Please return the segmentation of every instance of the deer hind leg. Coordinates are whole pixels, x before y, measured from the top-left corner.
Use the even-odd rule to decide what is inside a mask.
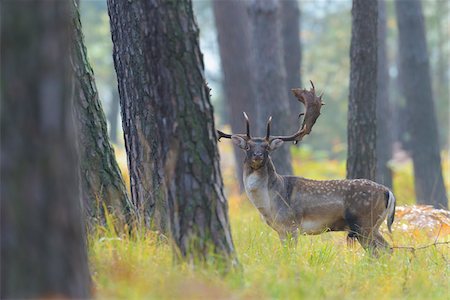
[[[382,250],[387,252],[391,254],[392,250],[389,244],[383,237],[379,231],[377,227],[376,229],[373,230],[374,241],[376,249]]]
[[[375,225],[369,220],[365,222],[361,220],[353,215],[347,213],[346,218],[350,231],[348,235],[348,239],[356,237],[358,241],[365,250],[371,253],[375,256],[379,256],[380,251],[390,251],[390,246],[387,241],[383,238],[378,229],[380,225],[383,220],[378,220]]]
[[[298,240],[298,231],[296,230],[292,230],[294,231],[279,231],[278,234],[281,242],[284,247],[294,248],[297,246]]]

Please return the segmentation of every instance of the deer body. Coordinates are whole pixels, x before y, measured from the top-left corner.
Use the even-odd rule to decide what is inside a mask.
[[[386,216],[389,232],[394,219],[395,207],[395,198],[388,188],[369,180],[364,179],[319,181],[293,176],[282,176],[277,173],[269,154],[281,146],[286,141],[300,142],[304,136],[309,134],[319,115],[322,104],[321,96],[316,96],[314,86],[311,81],[312,89],[292,89],[293,93],[306,107],[303,123],[297,132],[289,136],[270,136],[271,117],[267,124],[267,132],[265,138],[255,138],[250,136],[250,127],[248,117],[244,112],[247,128],[246,134],[228,134],[218,131],[219,138],[229,138],[246,153],[243,170],[245,190],[250,200],[259,211],[266,222],[271,227],[279,234],[281,240],[285,241],[287,237],[292,237],[296,242],[298,234],[318,234],[328,231],[348,231],[350,239],[356,237],[363,247],[376,253],[380,249],[389,249],[389,245],[379,232],[379,227]]]
[[[282,176],[278,174],[269,156],[266,164],[255,171],[246,159],[244,163],[244,182],[247,195],[252,204],[257,208],[268,225],[278,233],[283,242],[288,235],[296,239],[298,234],[314,235],[330,231],[350,231],[368,236],[374,236],[374,243],[386,248],[387,243],[378,232],[378,228],[388,213],[389,209],[393,210],[393,196],[387,188],[372,181],[363,179],[349,180],[334,180],[320,181],[292,176]],[[363,241],[366,247],[377,247],[374,245],[369,245],[370,241]]]

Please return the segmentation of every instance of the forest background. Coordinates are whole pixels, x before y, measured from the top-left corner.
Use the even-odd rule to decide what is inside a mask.
[[[386,43],[392,125],[391,132],[394,140],[393,153],[389,166],[393,172],[393,187],[399,205],[391,243],[400,248],[390,261],[382,260],[376,263],[364,257],[364,253],[338,249],[344,246],[344,235],[338,234],[302,238],[300,250],[290,254],[280,248],[275,234],[265,227],[245,195],[241,193],[235,171],[236,165],[231,142],[219,142],[225,190],[229,204],[230,221],[238,255],[245,269],[244,277],[228,276],[223,282],[220,276],[211,276],[211,269],[198,272],[183,267],[181,272],[171,269],[166,246],[159,244],[153,235],[139,240],[116,241],[117,236],[110,227],[91,238],[91,259],[98,268],[97,279],[100,295],[128,297],[130,294],[138,298],[147,295],[165,298],[231,297],[310,298],[334,297],[375,299],[382,293],[387,298],[439,298],[448,295],[449,284],[442,280],[448,275],[446,249],[437,247],[416,252],[402,246],[418,247],[448,240],[450,232],[448,214],[437,213],[431,209],[408,206],[416,203],[412,162],[408,151],[410,136],[406,123],[406,102],[400,90],[398,64],[398,35],[393,1],[386,1]],[[317,179],[345,178],[347,146],[347,118],[350,64],[351,16],[352,0],[331,1],[300,1],[301,69],[302,87],[307,86],[309,78],[320,84],[326,105],[313,133],[300,146],[291,148],[294,175]],[[126,158],[120,126],[119,105],[111,50],[112,46],[106,4],[102,1],[82,0],[80,8],[88,54],[95,72],[97,84],[108,120],[111,139],[114,143],[119,164],[128,185]],[[442,166],[447,193],[450,189],[449,142],[449,33],[450,35],[448,2],[427,0],[423,4],[432,81],[443,162]],[[211,0],[193,1],[195,16],[200,29],[200,45],[204,58],[206,79],[211,90],[211,100],[215,108],[216,127],[229,129],[230,112],[225,101],[217,31]],[[138,270],[144,260],[143,272]],[[167,274],[165,278],[158,278],[161,273]]]

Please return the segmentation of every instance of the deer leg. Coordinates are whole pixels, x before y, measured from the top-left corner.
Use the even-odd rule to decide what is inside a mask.
[[[287,238],[287,233],[283,231],[279,231],[278,233],[280,240],[281,243],[283,247],[287,247],[288,237]]]
[[[287,247],[291,248],[291,247],[295,248],[297,244],[298,240],[298,234],[297,230],[293,231],[279,231],[278,233],[281,243],[283,247]]]
[[[364,226],[358,217],[353,214],[349,212],[346,212],[345,219],[350,229],[349,233],[347,237],[347,244],[349,244],[349,241],[353,240],[356,238],[362,247],[367,251],[371,251],[372,230],[370,230],[370,226]]]
[[[369,252],[376,257],[379,257],[382,252],[386,252],[391,253],[390,246],[386,240],[382,236],[377,229],[371,229],[368,228],[360,230],[357,234],[358,241],[365,250]]]
[[[296,229],[292,231],[291,231],[289,235],[290,239],[289,238],[290,246],[291,246],[295,249],[298,243],[298,230]]]
[[[357,234],[355,232],[351,231],[350,231],[347,236],[347,247],[352,248],[354,247],[357,239]]]
[[[374,229],[373,231],[374,243],[374,248],[385,251],[389,253],[393,252],[389,244],[384,238],[381,234],[378,229]]]

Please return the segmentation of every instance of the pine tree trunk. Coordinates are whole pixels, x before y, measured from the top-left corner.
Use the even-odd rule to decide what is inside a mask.
[[[351,70],[350,71],[350,91],[348,111],[348,147],[347,170],[347,178],[363,178],[375,180],[376,170],[376,108],[377,86],[377,16],[378,14],[377,1],[369,0],[354,0],[352,8],[352,31],[350,55]]]
[[[203,61],[199,46],[198,29],[194,19],[191,1],[136,1],[108,0],[114,50],[114,61],[118,79],[127,149],[132,179],[133,199],[151,213],[159,215],[161,225],[167,221],[177,254],[190,261],[209,260],[211,252],[225,259],[235,257],[228,220],[227,203],[223,193],[223,186],[219,163],[212,107],[209,100],[209,90],[205,83]]]
[[[389,161],[392,157],[392,140],[393,132],[391,107],[389,99],[389,78],[387,58],[386,39],[386,5],[385,0],[378,0],[378,47],[377,94],[376,106],[377,122],[377,131],[376,154],[377,158],[376,177],[376,181],[389,187],[392,188],[392,172],[388,164]]]
[[[450,33],[448,29],[449,25],[449,1],[441,1],[434,1],[435,9],[434,17],[437,21],[436,32],[436,62],[435,60],[436,69],[434,73],[434,81],[433,81],[436,93],[434,99],[436,99],[435,104],[439,109],[437,112],[437,118],[438,122],[449,125],[439,127],[439,140],[441,146],[445,145],[449,146],[450,130],[450,96],[449,73],[448,71],[450,67],[449,60],[450,49],[448,46],[448,42],[450,37]]]
[[[296,129],[300,124],[298,116],[304,109],[301,104],[294,95],[290,92],[292,88],[297,88],[302,87],[301,82],[301,56],[300,25],[300,10],[297,0],[281,0],[281,14],[282,30],[284,63],[287,75],[286,80],[286,91],[288,91],[288,101],[290,114],[289,119],[290,128],[287,131]]]
[[[402,90],[407,103],[408,127],[411,133],[410,142],[414,168],[416,200],[418,204],[430,204],[437,208],[448,208],[448,203],[442,173],[438,133],[431,83],[430,70],[421,2],[417,0],[409,1],[395,1],[399,37],[400,73]]]
[[[40,2],[7,1],[2,3],[1,52],[2,76],[1,142],[1,298],[40,298],[69,298],[84,299],[90,297],[90,282],[78,185],[78,169],[73,126],[71,98],[72,84],[70,61],[70,29],[71,11],[69,2],[55,1]]]
[[[245,3],[239,0],[232,0],[228,1],[213,1],[213,7],[217,31],[220,50],[221,63],[224,77],[223,85],[230,118],[231,129],[233,133],[238,133],[245,132],[245,122],[243,116],[243,111],[252,114],[255,110],[256,106],[251,84],[250,49],[250,32],[248,16],[247,16]],[[243,170],[244,152],[237,147],[234,147],[234,151],[236,162],[237,177],[239,181],[240,190],[244,192],[243,179]],[[251,128],[256,129],[256,118],[250,118]]]
[[[104,205],[109,212],[119,219],[120,224],[131,222],[132,212],[132,205],[129,200],[122,176],[115,157],[114,151],[109,141],[106,121],[96,86],[93,71],[89,63],[83,36],[78,7],[76,6],[73,22],[74,22],[73,64],[75,76],[75,91],[74,104],[78,129],[81,187],[84,206],[90,223],[96,223],[105,224],[105,218]]]
[[[108,119],[110,126],[110,133],[109,135],[112,143],[117,144],[118,142],[118,118],[120,111],[120,103],[118,91],[116,86],[115,85],[113,89],[112,87],[111,96],[111,107],[108,115]]]
[[[249,2],[249,11],[252,29],[252,48],[253,52],[252,63],[252,71],[254,79],[254,91],[257,101],[257,132],[253,131],[251,135],[258,136],[265,136],[266,132],[266,127],[269,116],[273,116],[272,127],[272,135],[286,135],[295,132],[298,128],[293,128],[289,122],[290,113],[286,77],[286,73],[283,56],[283,42],[281,34],[282,27],[280,19],[281,7],[279,0],[253,0]],[[292,174],[291,159],[288,143],[280,149],[273,153],[272,158],[278,173],[285,175]]]

